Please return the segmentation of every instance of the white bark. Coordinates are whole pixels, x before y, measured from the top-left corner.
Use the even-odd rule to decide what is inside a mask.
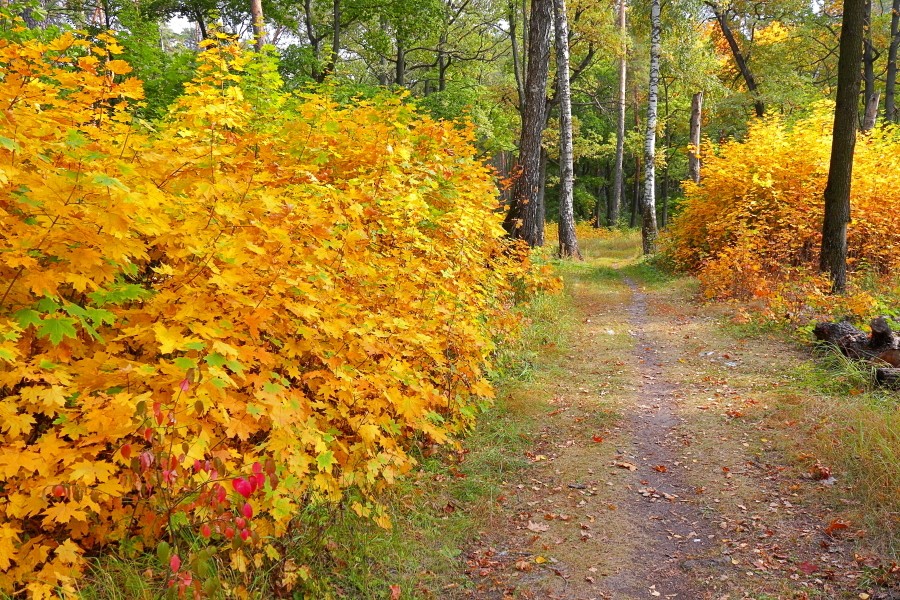
[[[694,94],[691,105],[690,128],[690,140],[691,150],[689,151],[688,166],[688,170],[689,178],[698,184],[700,180],[700,155],[702,105],[703,95],[702,91]]]
[[[660,39],[661,35],[660,0],[652,0],[651,8],[650,76],[649,81],[647,118],[644,154],[645,169],[644,188],[644,194],[642,206],[642,232],[643,250],[646,255],[655,252],[658,233],[656,218],[655,193],[655,156],[660,60]]]
[[[615,227],[618,223],[622,202],[624,182],[623,166],[624,160],[624,147],[626,108],[627,47],[627,40],[625,0],[619,0],[619,31],[621,38],[619,69],[618,107],[618,117],[616,141],[616,157],[613,190],[611,211],[609,211],[610,219],[609,227]]]
[[[559,200],[559,253],[561,257],[581,258],[575,232],[573,198],[574,168],[570,80],[569,73],[569,60],[568,29],[565,0],[554,0],[557,71],[558,92],[560,111],[560,177]]]

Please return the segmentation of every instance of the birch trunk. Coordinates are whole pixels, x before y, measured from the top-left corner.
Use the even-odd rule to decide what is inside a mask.
[[[701,125],[703,92],[698,92],[693,95],[691,107],[690,128],[690,142],[691,148],[689,152],[688,163],[688,168],[689,178],[697,184],[700,180],[700,157]]]
[[[558,233],[560,257],[569,257],[581,259],[575,231],[573,198],[574,168],[571,99],[569,64],[568,27],[565,0],[554,0],[555,34],[557,69],[557,78],[560,113],[560,172]]]
[[[648,104],[645,143],[644,148],[644,195],[642,205],[642,238],[644,255],[655,252],[658,233],[656,217],[655,184],[656,127],[657,123],[660,52],[661,22],[660,17],[660,0],[652,0],[651,7],[651,32]]]
[[[626,108],[627,49],[627,34],[625,16],[625,0],[619,0],[619,12],[618,17],[620,38],[619,82],[618,95],[618,116],[616,140],[616,157],[612,199],[609,211],[609,227],[616,227],[618,223],[624,187],[624,147]]]

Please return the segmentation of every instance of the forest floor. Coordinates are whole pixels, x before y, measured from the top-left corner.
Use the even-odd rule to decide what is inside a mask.
[[[477,537],[462,550],[467,583],[447,587],[441,597],[480,599],[645,599],[713,600],[844,598],[900,600],[900,578],[880,535],[868,529],[856,511],[849,483],[805,452],[801,434],[780,408],[805,401],[795,380],[798,364],[810,361],[812,356],[778,337],[729,325],[721,310],[694,302],[695,289],[692,280],[667,278],[638,261],[636,245],[626,240],[585,242],[589,260],[562,266],[575,320],[564,348],[543,365],[531,383],[514,388],[505,401],[507,411],[529,414],[525,464],[506,475],[480,522]]]

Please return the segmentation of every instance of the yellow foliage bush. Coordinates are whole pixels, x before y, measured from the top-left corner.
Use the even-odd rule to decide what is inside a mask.
[[[701,183],[684,182],[686,197],[684,207],[663,238],[664,253],[678,268],[697,273],[707,298],[761,299],[775,313],[796,316],[803,313],[846,311],[862,316],[874,308],[874,299],[858,289],[838,302],[825,293],[831,285],[817,271],[824,206],[823,196],[830,156],[833,104],[821,103],[810,116],[789,126],[776,116],[753,123],[743,141],[728,141],[716,147],[706,142]],[[900,267],[900,234],[893,221],[900,208],[900,129],[885,126],[859,136],[854,166],[851,203],[852,219],[848,229],[849,266],[852,271],[885,276]]]
[[[357,512],[385,523],[376,494],[415,463],[406,450],[418,439],[440,444],[467,426],[493,390],[485,374],[495,341],[518,326],[508,307],[523,285],[542,286],[522,251],[506,247],[496,208],[496,189],[488,170],[475,156],[472,132],[450,123],[433,121],[393,97],[344,106],[318,95],[286,96],[271,62],[223,39],[202,51],[198,76],[162,123],[136,123],[130,111],[142,98],[141,83],[130,77],[114,37],[67,34],[52,42],[0,42],[0,586],[0,592],[46,597],[71,588],[86,556],[127,537],[133,549],[156,547],[176,586],[200,591],[217,582],[189,576],[197,560],[183,547],[185,536],[230,548],[229,563],[237,570],[279,552],[272,540],[285,533],[303,504],[346,499]]]

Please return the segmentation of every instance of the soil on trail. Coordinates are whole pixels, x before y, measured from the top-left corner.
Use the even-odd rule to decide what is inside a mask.
[[[532,464],[506,483],[490,522],[464,554],[471,585],[455,597],[481,599],[627,600],[653,598],[688,600],[849,598],[900,599],[900,594],[866,578],[866,556],[852,530],[826,529],[837,519],[830,490],[785,459],[777,437],[791,434],[772,430],[762,417],[790,376],[789,365],[806,359],[775,340],[749,343],[723,329],[716,314],[691,302],[690,282],[647,283],[640,268],[629,267],[630,278],[615,268],[590,263],[568,267],[567,289],[578,317],[567,353],[529,392],[535,400],[548,403],[528,456]]]

